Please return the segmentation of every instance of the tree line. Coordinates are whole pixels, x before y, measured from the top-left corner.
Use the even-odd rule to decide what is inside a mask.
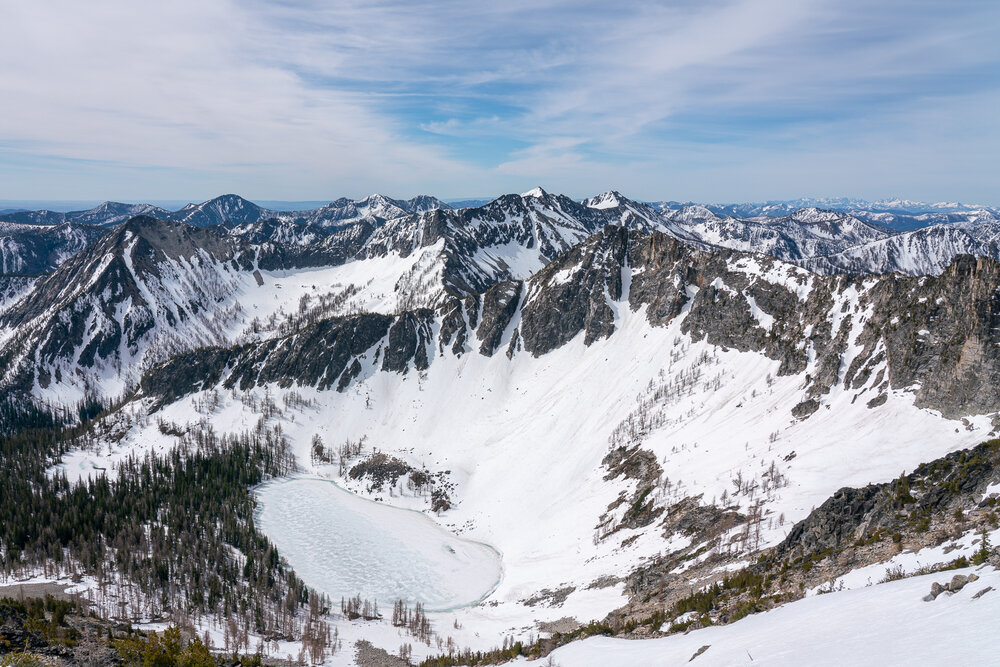
[[[0,574],[6,580],[42,573],[52,576],[92,577],[96,582],[89,594],[102,613],[125,620],[211,616],[232,630],[232,650],[250,649],[248,635],[289,639],[307,634],[329,644],[330,628],[317,627],[316,601],[279,555],[276,547],[254,527],[252,488],[267,479],[288,474],[294,467],[294,458],[279,429],[262,427],[236,435],[220,435],[196,425],[186,427],[185,445],[164,453],[129,457],[110,474],[104,474],[73,484],[63,473],[51,474],[51,468],[64,453],[88,441],[91,422],[79,422],[41,407],[0,401]],[[101,412],[88,405],[79,415],[92,417]]]

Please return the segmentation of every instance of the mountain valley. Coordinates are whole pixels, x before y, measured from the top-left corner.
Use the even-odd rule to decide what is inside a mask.
[[[104,618],[148,631],[178,625],[216,650],[348,665],[366,651],[411,664],[446,665],[551,659],[561,664],[637,664],[702,649],[697,664],[729,664],[749,640],[742,629],[774,614],[844,614],[864,596],[893,613],[912,605],[962,605],[974,628],[996,608],[996,593],[965,601],[984,585],[947,591],[956,601],[909,599],[944,572],[996,582],[1000,482],[1000,212],[980,207],[841,201],[724,206],[633,201],[614,191],[579,201],[537,189],[457,209],[433,197],[341,199],[311,211],[273,212],[231,194],[175,211],[115,203],[81,213],[17,212],[0,216],[0,454],[10,494],[0,536],[5,591],[30,582],[57,585]],[[44,508],[46,523],[17,529],[26,507]],[[388,586],[399,599],[375,598]],[[385,575],[364,570],[377,560]]]

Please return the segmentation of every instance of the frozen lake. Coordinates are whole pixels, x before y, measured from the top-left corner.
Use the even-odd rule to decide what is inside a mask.
[[[475,604],[493,590],[502,575],[499,554],[487,545],[463,539],[447,531],[422,513],[393,507],[364,499],[342,489],[330,481],[312,478],[289,478],[266,483],[256,490],[258,528],[264,532],[307,585],[328,594],[334,601],[355,595],[378,601],[384,615],[396,599],[423,603],[428,610],[439,611]]]

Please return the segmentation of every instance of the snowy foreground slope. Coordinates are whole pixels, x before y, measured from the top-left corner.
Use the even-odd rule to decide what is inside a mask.
[[[552,655],[555,663],[565,667],[600,667],[614,665],[672,666],[690,663],[699,667],[741,665],[793,666],[806,665],[985,665],[997,663],[996,619],[1000,617],[1000,573],[989,567],[922,576],[806,599],[724,626],[707,628],[686,634],[651,640],[592,638],[557,649]],[[966,575],[976,573],[980,578],[953,595],[946,594],[929,603],[922,600],[934,581],[945,583],[952,574]],[[993,588],[978,599],[976,593]]]

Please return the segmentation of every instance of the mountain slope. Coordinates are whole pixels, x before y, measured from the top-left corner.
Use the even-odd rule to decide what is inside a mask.
[[[103,229],[76,223],[64,223],[48,226],[0,222],[0,274],[44,274],[52,271],[64,261],[100,238],[107,232]]]
[[[184,211],[182,217],[202,224],[218,223],[232,215],[246,219],[235,226],[214,225],[209,232],[230,248],[238,248],[245,267],[225,269],[230,288],[215,297],[235,308],[249,297],[258,311],[228,321],[226,336],[192,336],[188,345],[170,348],[178,352],[208,341],[222,345],[235,343],[254,319],[250,339],[295,329],[303,322],[364,309],[387,313],[441,307],[452,299],[491,294],[494,286],[523,284],[524,316],[530,324],[541,270],[562,255],[583,252],[585,241],[609,224],[641,234],[658,232],[679,246],[692,246],[725,257],[729,247],[788,259],[814,272],[871,275],[898,272],[911,275],[941,273],[958,255],[995,256],[998,252],[996,228],[988,224],[934,227],[902,235],[890,235],[848,215],[814,209],[801,210],[790,216],[746,220],[722,219],[704,207],[685,207],[666,215],[612,191],[580,203],[538,188],[522,195],[505,195],[481,207],[457,210],[442,208],[385,219],[371,214],[375,209],[397,213],[405,206],[436,206],[435,199],[398,202],[374,195],[366,200],[365,216],[336,225],[268,216],[272,213],[230,195]],[[797,319],[803,323],[796,336],[802,336],[809,324],[821,329],[826,324],[809,321],[799,312],[769,313],[761,304],[778,297],[773,294],[753,294],[749,311],[761,321]],[[305,293],[306,283],[296,282],[300,309],[280,307],[282,278],[292,272],[304,280],[312,270],[322,270],[322,277]],[[586,325],[588,340],[608,329],[612,307],[593,301]],[[521,331],[519,343],[534,353],[545,347],[531,329]],[[13,310],[4,322],[7,338],[26,321]],[[621,288],[611,279],[590,287],[614,296]],[[571,310],[563,316],[569,337],[578,316]],[[32,304],[48,303],[54,296],[44,291],[32,297]],[[251,268],[269,272],[266,289],[257,289],[264,279],[253,275]],[[75,352],[64,346],[60,353],[71,368]],[[560,279],[568,285],[551,285],[553,293],[572,287],[576,280]],[[106,317],[99,322],[110,323],[106,299],[96,296]],[[55,234],[60,228],[32,227],[29,232]],[[104,283],[83,280],[91,294]],[[759,266],[770,263],[746,258],[740,261]],[[84,345],[83,333],[76,334],[73,344]],[[103,246],[94,253],[122,253]],[[266,292],[274,296],[267,305],[260,302]],[[681,304],[688,299],[682,292],[674,297]],[[675,283],[679,278],[668,274],[661,279]],[[353,216],[362,209],[345,204]],[[845,288],[829,285],[831,294]],[[157,326],[172,327],[168,318]],[[119,234],[111,243],[123,244]],[[766,344],[757,340],[755,350]]]
[[[798,264],[817,273],[848,273],[852,274],[897,273],[913,276],[941,274],[957,255],[968,255],[980,257],[1000,258],[1000,251],[995,240],[1000,225],[992,224],[969,226],[956,224],[947,226],[937,225],[853,246],[835,253],[801,258]]]
[[[959,256],[939,278],[910,279],[894,276],[861,279],[816,276],[788,264],[741,253],[696,251],[660,232],[647,233],[608,226],[524,281],[500,281],[481,294],[449,299],[436,309],[400,313],[394,320],[372,315],[330,320],[315,330],[307,328],[286,341],[266,341],[250,362],[225,362],[231,368],[276,369],[264,375],[231,374],[225,381],[227,387],[239,382],[243,388],[271,382],[345,388],[362,369],[348,357],[311,362],[296,355],[323,355],[328,330],[343,337],[342,326],[354,332],[376,326],[364,349],[382,360],[381,370],[426,369],[434,347],[460,355],[471,350],[490,357],[504,349],[509,358],[521,350],[537,358],[559,348],[582,334],[585,346],[614,334],[624,298],[630,311],[641,311],[652,326],[669,326],[676,318],[682,333],[717,346],[759,353],[780,363],[780,375],[807,373],[801,398],[803,417],[819,408],[825,395],[837,385],[881,401],[889,388],[915,388],[916,403],[953,415],[1000,410],[1000,357],[994,351],[1000,343],[1000,263]],[[264,363],[276,344],[290,346],[279,364]],[[437,342],[426,334],[432,329],[439,332]],[[243,348],[226,354],[252,354]],[[176,364],[199,363],[178,358]],[[314,372],[323,369],[323,381]]]
[[[985,439],[997,408],[994,365],[997,264],[963,258],[937,279],[819,277],[786,263],[741,253],[697,251],[663,233],[609,228],[592,235],[527,280],[500,282],[482,294],[450,299],[439,307],[386,315],[363,313],[318,321],[283,337],[180,355],[151,369],[129,409],[181,426],[195,413],[229,433],[259,418],[252,405],[286,406],[278,419],[306,473],[326,477],[359,494],[403,507],[431,511],[429,497],[410,491],[404,476],[389,490],[367,477],[351,478],[351,466],[388,460],[446,478],[449,504],[437,520],[503,553],[505,575],[484,605],[439,618],[468,628],[459,638],[481,647],[473,633],[496,638],[571,616],[584,623],[625,605],[644,569],[663,553],[687,554],[663,585],[685,596],[707,571],[754,559],[760,548],[782,542],[791,526],[843,486],[890,480],[919,463]],[[341,470],[310,454],[315,435],[324,443],[363,442],[362,452]],[[171,442],[152,422],[114,445],[113,458]],[[82,452],[65,464],[75,475],[107,462]],[[524,516],[532,516],[533,531],[524,531]],[[973,359],[977,339],[986,343]]]
[[[169,213],[161,208],[148,204],[128,204],[107,201],[91,209],[79,211],[65,212],[59,212],[43,210],[35,211],[20,211],[0,215],[0,221],[13,222],[34,225],[56,225],[66,223],[75,223],[110,227],[115,226],[135,216],[144,215],[155,217],[166,217]]]
[[[199,204],[189,204],[175,212],[169,213],[163,217],[167,219],[198,227],[209,227],[227,224],[238,225],[244,223],[252,223],[268,218],[277,217],[278,213],[263,208],[237,195],[229,194],[220,196]]]
[[[846,214],[816,209],[800,209],[789,215],[778,217],[759,217],[748,219],[720,218],[706,208],[689,206],[672,213],[669,218],[685,230],[681,237],[698,243],[705,247],[721,247],[748,252],[758,252],[788,261],[836,253],[858,245],[886,238],[888,234]]]
[[[54,273],[38,282],[30,295],[5,312],[0,320],[0,330],[4,330],[2,360],[4,384],[26,390],[36,386],[43,389],[54,383],[96,385],[102,376],[121,392],[148,363],[198,345],[217,342],[228,315],[219,307],[236,290],[233,273],[251,269],[235,240],[224,233],[139,217],[120,227],[93,246],[62,264]]]

